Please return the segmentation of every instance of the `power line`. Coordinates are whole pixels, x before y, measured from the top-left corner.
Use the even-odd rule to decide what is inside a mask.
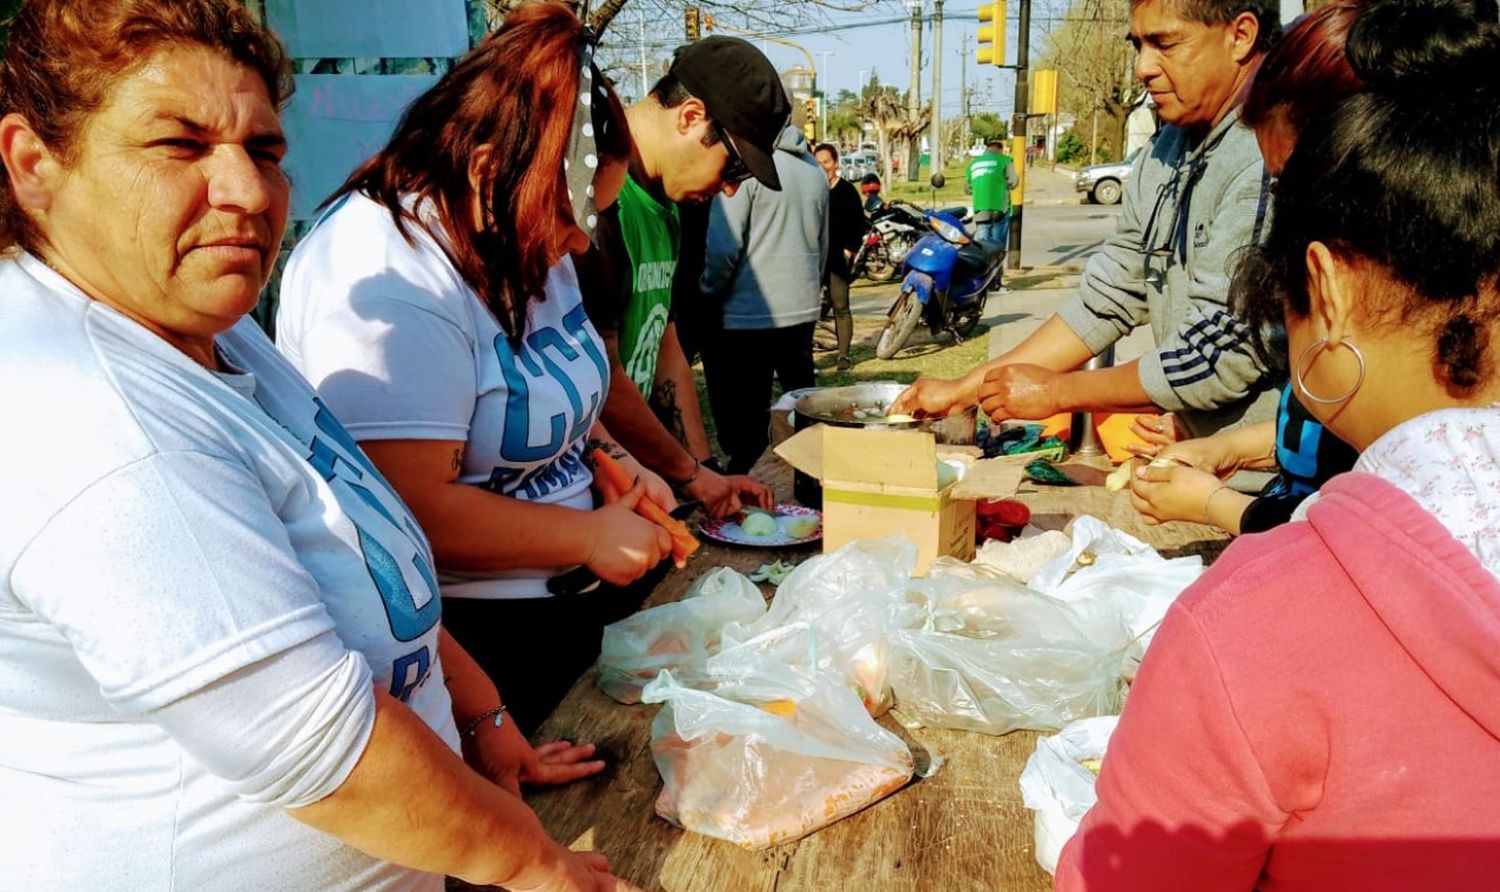
[[[877,19],[839,21],[831,26],[814,24],[772,31],[766,31],[742,35],[748,40],[777,37],[792,37],[816,35],[834,35],[845,32],[894,25],[909,25],[912,19],[910,15]],[[1128,24],[1128,19],[1110,19],[1082,16],[1033,16],[1033,22],[1046,22],[1050,26],[1062,22],[1078,22],[1102,24]],[[684,40],[673,38],[646,41],[645,47],[656,50],[673,49],[683,44]],[[945,14],[945,20],[977,14],[977,8],[956,11],[950,16]],[[931,24],[936,18],[931,14],[922,14],[918,19],[925,24]],[[1006,22],[1018,22],[1017,16],[1007,16]],[[608,36],[614,33],[612,28],[606,32],[605,44],[608,44]]]

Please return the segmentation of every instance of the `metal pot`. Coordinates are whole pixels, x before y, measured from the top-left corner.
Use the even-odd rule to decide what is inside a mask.
[[[973,445],[977,440],[977,407],[971,407],[963,413],[946,417],[889,421],[886,411],[907,386],[896,382],[873,382],[850,386],[808,390],[794,403],[794,429],[799,431],[820,423],[834,426],[880,430],[902,429],[932,432],[938,443],[949,445]],[[798,472],[794,478],[794,494],[800,503],[811,506],[821,506],[821,487],[815,479]]]

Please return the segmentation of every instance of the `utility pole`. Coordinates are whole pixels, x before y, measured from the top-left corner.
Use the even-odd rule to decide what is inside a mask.
[[[911,15],[912,39],[910,82],[907,104],[909,119],[915,123],[919,115],[921,82],[920,77],[922,25],[921,19],[922,0],[907,0]],[[917,182],[917,170],[920,151],[918,138],[920,131],[911,134],[908,149],[907,178],[909,182]]]
[[[962,37],[962,43],[960,51],[961,65],[961,106],[960,143],[963,150],[968,148],[970,141],[970,89],[967,82],[967,67],[969,35],[966,30]]]
[[[942,99],[941,77],[944,60],[942,54],[943,12],[943,0],[934,0],[934,27],[932,87],[931,142],[930,171],[935,173],[943,170],[943,154]]]
[[[823,64],[821,69],[823,76],[823,92],[819,99],[821,118],[821,126],[820,131],[823,141],[831,143],[835,141],[829,138],[827,124],[827,114],[828,100],[827,93],[832,80],[831,73],[828,68],[828,58],[834,51],[820,51],[818,55],[822,56]]]
[[[648,77],[648,68],[646,42],[646,32],[645,11],[643,6],[640,11],[639,22],[639,28],[641,63],[641,99],[644,100],[649,90]]]
[[[1019,132],[1024,147],[1029,139],[1027,131],[1027,114],[1029,107],[1029,84],[1028,79],[1031,0],[1020,0],[1017,39],[1015,101],[1012,123],[1012,136]],[[1009,239],[1008,269],[1019,269],[1021,265],[1021,252],[1024,206],[1024,199],[1014,207]]]

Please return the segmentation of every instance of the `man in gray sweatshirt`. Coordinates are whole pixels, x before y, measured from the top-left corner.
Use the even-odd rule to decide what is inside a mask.
[[[921,379],[900,398],[893,412],[947,414],[977,403],[992,419],[1041,419],[1063,411],[1174,412],[1191,436],[1274,417],[1277,395],[1248,342],[1249,330],[1227,311],[1228,287],[1239,250],[1259,239],[1268,211],[1269,184],[1254,133],[1239,123],[1239,98],[1261,57],[1280,32],[1277,0],[1132,0],[1129,38],[1137,49],[1135,73],[1151,93],[1165,124],[1129,175],[1118,231],[1088,260],[1078,294],[1018,347],[956,380]],[[1106,369],[1074,372],[1136,326],[1150,323],[1157,347],[1138,360]]]
[[[705,300],[722,307],[722,330],[703,341],[702,349],[706,384],[720,445],[729,458],[728,473],[746,474],[768,445],[769,411],[773,379],[779,380],[784,391],[813,386],[812,334],[819,313],[822,270],[827,251],[829,193],[826,176],[797,128],[788,126],[777,145],[773,158],[782,187],[778,193],[749,180],[733,196],[715,198],[711,207],[704,268],[700,284]]]

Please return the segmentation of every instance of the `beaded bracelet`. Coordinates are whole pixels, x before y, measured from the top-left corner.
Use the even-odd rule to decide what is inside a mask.
[[[507,707],[503,704],[486,711],[466,722],[459,732],[461,736],[465,737],[474,735],[485,720],[493,718],[493,727],[498,728],[502,726]]]

